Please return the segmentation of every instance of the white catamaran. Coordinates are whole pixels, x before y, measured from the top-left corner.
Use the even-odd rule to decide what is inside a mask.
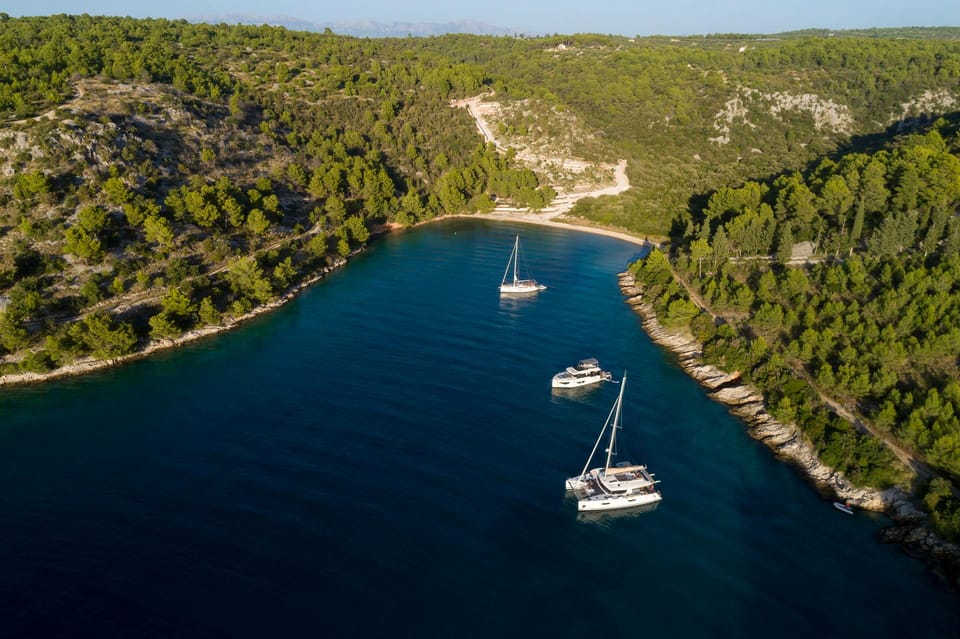
[[[644,465],[633,465],[629,462],[619,462],[611,467],[611,462],[616,452],[616,433],[622,428],[620,424],[622,400],[627,379],[624,373],[619,394],[588,459],[580,475],[566,479],[566,489],[573,492],[577,498],[579,511],[598,511],[630,508],[658,502],[663,498],[654,485],[658,483]],[[588,470],[608,427],[610,431],[605,466]]]
[[[544,284],[539,284],[535,279],[522,279],[518,277],[518,264],[520,260],[519,241],[519,235],[517,235],[516,240],[501,283],[499,290],[501,294],[536,293],[547,288]],[[508,276],[512,269],[512,280],[508,280]]]

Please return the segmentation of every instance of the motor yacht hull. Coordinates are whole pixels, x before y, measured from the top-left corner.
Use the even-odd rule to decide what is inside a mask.
[[[574,379],[566,378],[558,378],[556,375],[552,380],[552,388],[572,388],[585,386],[605,381],[609,379],[609,375],[593,375],[595,376],[583,377]]]

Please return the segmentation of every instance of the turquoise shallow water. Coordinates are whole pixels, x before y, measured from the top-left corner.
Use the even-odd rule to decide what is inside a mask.
[[[956,637],[960,632],[960,606],[919,563],[875,539],[883,517],[839,514],[792,470],[775,459],[647,338],[617,289],[616,274],[638,255],[637,247],[612,239],[567,231],[460,220],[437,224],[386,238],[287,306],[235,332],[101,374],[29,388],[0,390],[0,635],[32,637],[493,636],[560,636],[636,632],[655,637]],[[552,373],[588,355],[617,372],[628,371],[622,439],[633,461],[647,463],[660,480],[664,501],[653,511],[583,520],[563,491],[564,478],[579,471],[617,393],[612,383],[578,394],[554,395],[548,386]],[[533,299],[500,300],[497,288],[516,232],[533,275],[551,287]]]

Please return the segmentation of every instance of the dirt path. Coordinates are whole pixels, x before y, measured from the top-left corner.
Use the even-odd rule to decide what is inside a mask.
[[[858,431],[875,437],[884,443],[899,460],[914,471],[920,479],[928,480],[938,476],[936,472],[924,462],[892,440],[883,432],[878,430],[867,420],[851,409],[825,394],[814,382],[805,371],[800,370],[799,373],[818,394],[821,400],[831,408],[837,415],[851,423]]]
[[[84,93],[84,86],[80,83],[73,84],[76,94],[66,102],[51,109],[46,112],[39,115],[14,121],[8,122],[7,125],[18,125],[33,121],[38,121],[44,119],[53,119],[56,112],[59,109],[75,103],[83,97]]]
[[[490,94],[482,94],[474,97],[451,102],[451,106],[458,108],[466,108],[468,112],[474,119],[480,132],[486,141],[494,144],[498,151],[505,152],[506,148],[501,143],[493,134],[486,119],[485,114],[489,112],[489,108],[485,108],[482,99]]]
[[[52,319],[57,325],[79,321],[97,311],[105,311],[115,314],[121,313],[147,302],[159,302],[165,294],[165,290],[152,288],[145,291],[133,291],[103,300],[88,308],[83,312],[77,315]],[[275,249],[287,242],[310,237],[321,231],[322,226],[318,223],[312,227],[298,235],[290,237],[280,237],[259,248],[256,252],[262,252]],[[232,258],[204,273],[203,276],[211,276],[228,270],[238,262]]]
[[[490,218],[538,223],[546,222],[568,213],[581,198],[593,198],[605,195],[616,195],[630,189],[629,179],[626,173],[627,161],[622,158],[616,165],[595,165],[601,168],[613,169],[613,183],[600,187],[588,184],[577,185],[565,191],[555,185],[553,187],[559,194],[549,206],[537,211],[527,208],[516,208],[505,206],[497,206],[492,214],[483,214],[483,217]],[[482,99],[492,94],[483,94],[470,98],[451,102],[451,106],[458,108],[465,108],[474,119],[480,132],[486,141],[492,143],[498,151],[505,152],[508,146],[494,135],[487,117],[497,111],[499,105],[494,102],[484,102]],[[591,165],[575,159],[549,156],[527,151],[516,156],[522,160],[543,164],[552,163],[563,166],[583,168]],[[583,227],[583,230],[598,233],[602,232],[592,227]],[[623,239],[627,239],[626,234],[618,234]],[[635,237],[627,241],[636,241]],[[564,223],[564,227],[572,226]]]
[[[714,321],[720,316],[709,306],[704,298],[695,290],[689,285],[687,281],[676,272],[671,263],[670,267],[673,278],[683,287],[694,304],[701,310],[709,314]]]

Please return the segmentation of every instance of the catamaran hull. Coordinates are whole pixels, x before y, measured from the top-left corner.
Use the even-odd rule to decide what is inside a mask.
[[[662,497],[657,491],[652,493],[644,493],[618,496],[604,495],[598,495],[578,500],[578,511],[599,511],[623,509],[652,504],[661,501]]]

